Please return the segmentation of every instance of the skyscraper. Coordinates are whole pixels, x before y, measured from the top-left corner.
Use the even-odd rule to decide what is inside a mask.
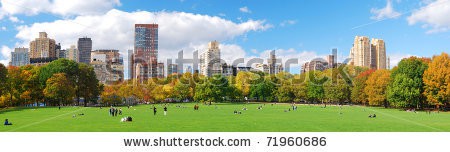
[[[220,50],[219,46],[219,42],[215,41],[213,41],[208,43],[208,49],[200,55],[200,73],[204,75],[209,77],[214,75],[217,74],[222,74],[222,68]]]
[[[276,59],[275,50],[272,50],[270,53],[270,55],[268,61],[269,70],[269,74],[276,74],[276,68],[275,70],[276,66]]]
[[[356,36],[355,39],[353,46],[350,52],[350,57],[351,59],[350,64],[357,66],[366,67],[373,69],[386,69],[386,50],[384,41],[381,39],[372,39],[370,42],[368,37],[362,36]]]
[[[14,66],[23,66],[29,64],[30,64],[30,60],[29,55],[28,48],[15,48],[13,53],[12,51],[11,54],[11,65]]]
[[[79,55],[78,60],[78,62],[89,64],[91,59],[92,43],[92,42],[91,38],[83,37],[85,38],[79,38],[78,41],[78,47],[77,45]]]
[[[328,68],[336,68],[337,64],[336,65],[337,59],[337,48],[333,48],[335,49],[332,49],[332,54],[327,56]]]
[[[47,33],[45,32],[39,32],[39,38],[34,39],[36,40],[30,42],[30,58],[56,58],[56,44],[54,39],[51,39],[47,37]]]
[[[372,39],[371,41],[372,57],[373,63],[372,61],[373,67],[371,68],[376,69],[385,69],[387,68],[386,63],[386,52],[384,40],[380,39]]]
[[[370,52],[371,46],[369,40],[369,38],[364,36],[356,36],[354,40],[354,43],[352,48],[351,49],[350,53],[350,57],[352,60],[350,63],[356,66],[367,67],[371,67],[371,55],[370,57],[371,52],[371,50]]]
[[[132,67],[130,73],[131,79],[139,79],[139,83],[146,79],[153,77],[157,77],[157,73],[158,45],[158,24],[135,24],[134,45],[134,52],[132,52],[132,57],[130,62]]]

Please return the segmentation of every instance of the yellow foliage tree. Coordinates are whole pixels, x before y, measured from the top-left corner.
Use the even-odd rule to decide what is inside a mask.
[[[448,54],[446,53],[442,53],[442,54],[438,56],[434,56],[431,63],[429,63],[429,67],[428,69],[424,71],[423,80],[425,87],[424,94],[427,98],[428,102],[435,105],[448,104],[450,100],[450,58]]]
[[[250,91],[251,84],[252,82],[250,81],[258,79],[259,75],[251,72],[240,71],[237,75],[235,79],[236,84],[235,85],[237,89],[241,92],[243,96],[248,96]]]
[[[387,105],[386,99],[387,95],[387,87],[390,81],[390,71],[388,70],[378,70],[369,76],[366,82],[366,86],[364,89],[364,91],[368,98],[369,104],[370,105],[376,105],[378,106],[384,104],[385,108]]]

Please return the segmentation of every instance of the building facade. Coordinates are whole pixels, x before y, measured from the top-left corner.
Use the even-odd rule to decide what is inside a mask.
[[[386,69],[386,50],[384,40],[380,39],[372,39],[370,42],[368,37],[364,36],[356,36],[354,42],[352,49],[350,51],[350,56],[351,60],[350,63],[352,65],[374,69]]]
[[[167,69],[167,74],[168,76],[174,74],[181,74],[178,70],[178,65],[176,64],[168,64]]]
[[[79,62],[79,51],[76,47],[75,45],[71,45],[70,48],[66,49],[66,58],[73,61],[78,62]]]
[[[78,41],[77,45],[78,51],[78,62],[89,64],[91,60],[92,42],[91,38],[83,37],[84,38],[79,38]]]
[[[29,52],[30,58],[56,58],[56,43],[54,39],[49,39],[46,32],[39,32],[39,38],[37,38],[34,40],[30,42],[30,54]]]
[[[210,77],[216,74],[222,74],[222,66],[220,50],[219,46],[219,42],[215,41],[209,42],[207,50],[201,54],[200,55],[200,72],[202,75]]]
[[[129,59],[130,61],[130,79],[137,79],[141,82],[146,79],[153,77],[157,77],[157,73],[158,45],[158,24],[135,24],[134,43],[134,50],[129,52],[129,56],[133,56]]]
[[[385,69],[387,68],[386,63],[386,52],[384,40],[380,39],[372,39],[371,42],[371,47],[373,55],[372,56],[372,69]]]
[[[369,40],[369,38],[364,36],[356,36],[354,40],[353,46],[351,49],[350,54],[351,62],[350,62],[352,65],[364,67],[371,67],[371,46]]]
[[[165,75],[163,74],[165,73],[164,68],[164,63],[157,63],[157,78],[164,78]]]
[[[14,66],[22,66],[30,64],[30,59],[29,55],[28,48],[15,48],[13,53],[12,51],[11,53],[11,65]]]
[[[309,62],[304,63],[301,67],[302,68],[301,73],[305,73],[311,71],[321,71],[325,70],[329,67],[328,65],[328,61],[326,61],[322,59],[315,59]]]
[[[92,51],[90,56],[92,57],[91,62],[90,60],[90,65],[94,67],[94,70],[97,78],[101,83],[109,85],[112,84],[123,81],[124,79],[124,75],[123,58],[121,58],[118,50],[110,50],[104,49],[106,50],[96,50]]]

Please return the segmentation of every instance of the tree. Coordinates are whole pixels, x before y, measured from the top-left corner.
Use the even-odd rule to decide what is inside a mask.
[[[328,78],[326,82],[325,82],[323,86],[324,90],[324,94],[325,102],[331,102],[335,103],[336,102],[341,103],[348,100],[350,97],[350,82],[347,82],[344,76],[348,76],[347,75],[343,75],[339,70],[341,69],[335,68],[330,68],[332,69],[328,69],[323,73],[328,76]],[[344,67],[339,67],[342,68]]]
[[[175,98],[179,100],[182,100],[190,98],[192,93],[189,84],[186,84],[182,82],[180,81],[182,80],[178,81],[177,82],[173,89],[174,90],[174,94],[173,92]]]
[[[396,68],[392,71],[391,78],[392,82],[388,87],[388,96],[387,100],[395,106],[404,108],[405,107],[413,107],[420,108],[421,102],[424,98],[423,94],[424,88],[423,80],[423,75],[424,71],[428,68],[428,59],[424,58],[411,57],[407,58],[401,60]]]
[[[42,85],[45,86],[47,80],[55,74],[58,73],[65,73],[70,81],[73,83],[71,84],[77,84],[76,81],[78,75],[79,67],[78,69],[78,64],[74,61],[62,58],[59,59],[54,61],[53,61],[46,65],[41,68],[40,69],[39,75],[39,79]]]
[[[96,99],[100,95],[101,89],[99,81],[96,77],[95,71],[94,71],[93,67],[83,63],[80,63],[78,67],[76,89],[76,94],[78,103],[79,105],[79,99],[80,97],[84,97],[85,101],[84,102],[84,106],[86,107],[88,102],[92,99]]]
[[[308,77],[308,80],[306,81],[307,85],[307,95],[308,99],[314,101],[312,102],[322,101],[322,103],[325,96],[323,85],[328,80],[321,71],[311,71],[307,73]]]
[[[0,96],[4,94],[6,89],[5,87],[7,82],[7,77],[8,71],[4,65],[0,63]]]
[[[447,53],[443,53],[440,55],[434,56],[427,70],[425,70],[423,77],[423,82],[425,85],[424,95],[426,96],[427,100],[430,104],[440,105],[444,104],[445,105],[449,103],[450,99],[450,58]]]
[[[118,87],[119,86],[105,86],[103,90],[103,91],[100,96],[101,100],[101,103],[108,105],[115,105],[120,104],[122,100],[121,99],[117,93]]]
[[[241,91],[242,95],[244,96],[248,96],[250,92],[250,88],[252,85],[252,81],[257,79],[259,76],[260,75],[251,72],[241,71],[237,74],[237,75],[235,79],[235,85],[238,90]]]
[[[21,69],[18,67],[12,66],[8,66],[8,69],[6,89],[9,95],[9,104],[10,106],[19,105],[20,97],[21,92],[22,94],[22,85],[24,81],[24,80],[21,74]]]
[[[417,85],[414,81],[414,80],[410,78],[405,74],[397,74],[394,78],[391,84],[388,88],[388,94],[387,98],[388,100],[393,106],[398,107],[404,108],[405,107],[418,107],[419,105],[418,103],[421,95],[420,90],[419,88],[415,87],[413,87]]]
[[[67,87],[73,85],[72,83],[67,77],[65,73],[56,73],[51,77],[47,80],[46,87],[44,90],[44,93],[45,97],[52,99],[56,99],[58,101],[58,105],[61,105],[62,103],[66,103],[72,99],[75,95],[75,89],[72,87]]]
[[[351,101],[357,103],[361,103],[366,104],[367,102],[367,96],[364,92],[364,88],[366,87],[366,82],[368,78],[375,70],[367,70],[361,73],[353,79],[353,86],[351,89]]]
[[[229,96],[231,91],[228,81],[226,78],[220,75],[214,75],[213,77],[207,78],[207,82],[206,80],[203,84],[198,84],[196,87],[196,93],[194,97],[194,100],[201,102],[209,102],[210,105],[213,102],[220,102],[224,101],[225,97]]]
[[[26,104],[36,103],[36,107],[37,106],[39,105],[39,101],[41,101],[44,99],[43,90],[42,86],[37,84],[39,84],[39,76],[40,66],[27,65],[25,66],[20,67],[22,71],[21,73],[24,81],[22,85],[22,93],[20,96],[20,98],[25,100]]]
[[[283,84],[276,90],[275,91],[275,95],[277,98],[279,103],[280,102],[290,102],[294,101],[294,96],[295,98],[293,88],[291,85],[287,84]]]
[[[387,108],[388,105],[386,100],[387,96],[387,87],[390,81],[390,71],[388,70],[377,70],[369,76],[366,82],[366,86],[364,89],[364,93],[367,95],[368,99],[369,105],[376,105],[378,106],[383,104]]]
[[[255,97],[259,100],[267,101],[271,101],[274,100],[274,96],[273,94],[275,90],[276,92],[276,87],[274,83],[270,81],[269,77],[266,77],[262,82],[252,85],[250,89],[250,97],[255,98]]]

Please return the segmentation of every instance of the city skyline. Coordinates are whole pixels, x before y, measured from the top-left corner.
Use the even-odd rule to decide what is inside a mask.
[[[277,56],[283,59],[294,56],[299,58],[299,63],[291,72],[298,73],[301,64],[317,57],[325,58],[331,48],[339,49],[337,60],[341,63],[344,57],[348,57],[354,36],[359,35],[384,39],[386,43],[386,56],[390,57],[391,67],[395,66],[401,58],[413,55],[430,57],[434,54],[447,51],[449,38],[446,23],[447,18],[439,18],[439,14],[445,13],[449,8],[441,7],[450,5],[448,0],[441,0],[425,2],[393,1],[384,1],[364,2],[356,1],[352,2],[352,9],[348,9],[345,3],[332,2],[324,7],[323,2],[294,2],[281,4],[271,1],[264,1],[266,5],[260,5],[247,1],[235,3],[227,3],[223,1],[196,1],[144,2],[140,5],[127,1],[110,1],[104,0],[98,7],[78,9],[80,11],[56,11],[50,8],[41,8],[33,12],[23,8],[33,6],[26,2],[2,1],[0,17],[3,23],[1,40],[2,52],[0,58],[3,64],[9,62],[11,53],[15,47],[27,47],[28,42],[37,37],[37,33],[43,31],[48,32],[50,38],[54,39],[65,48],[75,44],[77,39],[86,36],[93,39],[93,49],[119,49],[121,54],[124,58],[125,67],[127,67],[127,50],[133,48],[133,32],[134,24],[142,23],[147,24],[156,23],[160,25],[160,36],[159,57],[158,61],[165,62],[167,58],[175,59],[178,51],[183,50],[188,58],[194,50],[204,50],[208,41],[217,40],[223,44],[222,52],[224,60],[229,61],[236,57],[250,58],[255,57],[266,58],[271,50],[276,50]],[[315,11],[314,7],[315,8],[334,9],[337,11]],[[427,13],[431,7],[435,10],[435,14]],[[265,11],[268,7],[274,10],[269,12]],[[293,10],[303,10],[293,14]],[[431,19],[424,18],[428,14]]]

